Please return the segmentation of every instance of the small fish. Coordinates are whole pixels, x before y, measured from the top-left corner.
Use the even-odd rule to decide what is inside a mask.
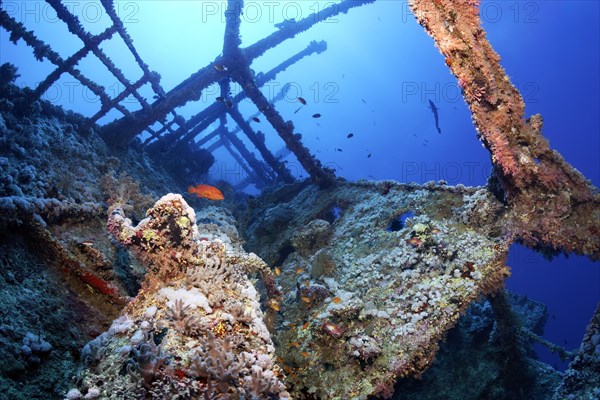
[[[317,113],[315,114],[313,114],[312,117],[315,118],[320,118],[321,116],[321,114]]]
[[[372,156],[372,155],[370,152],[367,157],[367,158],[371,158]]]
[[[304,268],[297,268],[295,271],[298,275],[303,273],[304,272]]]
[[[258,117],[254,117],[251,119],[255,122],[260,123],[260,119]]]
[[[367,104],[367,102],[363,99],[360,100],[365,104]]]
[[[322,126],[317,122],[316,125],[318,125],[320,127]]]
[[[224,200],[224,196],[222,192],[217,188],[213,186],[204,184],[199,184],[195,186],[188,186],[188,193],[193,194],[200,198],[204,198],[210,200]]]
[[[225,66],[221,64],[214,64],[215,71],[216,70],[222,72],[227,70]]]
[[[428,147],[427,144],[423,143],[422,144],[424,147]]]
[[[308,320],[307,322],[304,323],[302,327],[303,330],[306,330],[308,328],[309,324]]]
[[[305,99],[301,97],[298,97],[298,101],[303,105],[306,105],[307,103]]]
[[[411,134],[415,137],[419,137],[414,133]]]
[[[336,337],[338,337],[342,335],[342,331],[340,327],[338,325],[328,321],[327,321],[323,323],[322,328],[325,332],[331,336]]]
[[[226,98],[224,102],[226,107],[226,108],[231,109],[233,105],[231,101],[232,100],[227,99]]]
[[[439,119],[438,110],[434,103],[430,100],[428,100],[429,102],[429,107],[431,110],[434,116],[434,120],[436,128],[439,134],[441,134],[441,130],[439,126]]]
[[[423,140],[428,143],[430,142],[426,139]]]
[[[274,269],[276,276],[280,276],[281,272],[281,269],[279,267],[275,267]]]
[[[301,299],[302,301],[306,303],[310,303],[311,301],[311,299],[310,298],[306,296],[302,296]]]
[[[340,148],[336,148],[336,151],[340,152],[344,151]]]
[[[422,244],[422,240],[420,238],[416,237],[412,237],[412,238],[406,240],[406,242],[407,244],[412,246],[413,247],[418,247]]]
[[[276,301],[272,301],[269,305],[269,307],[275,311],[280,311],[280,307],[278,303]]]
[[[293,342],[292,343],[291,341],[290,346],[295,347],[300,347],[300,343],[296,341]]]
[[[302,356],[306,358],[309,357],[309,353],[305,351],[304,351],[300,353]]]
[[[349,133],[347,136],[347,138],[351,138],[355,135],[353,133]]]
[[[335,296],[332,300],[333,303],[338,304],[342,302],[342,299],[341,298],[336,296],[336,298]]]

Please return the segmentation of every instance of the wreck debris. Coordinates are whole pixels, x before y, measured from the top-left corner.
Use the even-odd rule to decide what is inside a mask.
[[[347,1],[330,6],[321,12],[290,25],[245,49],[240,49],[239,30],[239,13],[243,7],[243,0],[230,1],[228,16],[238,20],[237,25],[227,24],[223,54],[212,63],[201,69],[167,93],[161,87],[159,74],[150,70],[140,57],[116,12],[112,1],[104,0],[100,1],[113,24],[97,36],[86,32],[79,20],[67,7],[57,0],[50,0],[49,4],[72,33],[84,43],[83,47],[65,60],[13,18],[4,10],[0,10],[0,25],[10,33],[10,40],[15,43],[22,38],[33,50],[37,60],[49,59],[56,67],[23,101],[30,103],[38,100],[64,73],[69,73],[101,99],[100,111],[86,120],[86,128],[93,127],[98,120],[114,109],[123,114],[122,118],[102,127],[103,137],[108,145],[116,149],[123,149],[144,130],[151,135],[146,141],[161,150],[152,152],[157,160],[172,158],[181,153],[176,150],[181,146],[189,146],[191,141],[217,118],[237,103],[227,98],[225,109],[222,104],[214,104],[187,121],[174,110],[192,100],[197,100],[204,89],[213,83],[231,79],[230,66],[244,61],[248,69],[250,63],[264,52],[327,18],[374,1],[375,0]],[[303,146],[289,121],[285,123],[273,109],[269,120],[315,182],[325,186],[332,181],[333,172],[323,168],[318,160]],[[144,73],[136,82],[130,82],[123,73],[100,48],[101,44],[112,38],[116,33],[121,37]],[[77,64],[89,54],[93,54],[125,88],[112,99],[101,85],[86,77],[76,69]],[[305,49],[268,72],[243,78],[253,82],[256,88],[275,78],[277,74],[309,54],[324,52],[326,43],[313,41]],[[247,128],[242,130],[250,138],[277,177],[290,183],[293,178],[285,165],[275,161],[266,148]],[[250,153],[238,149],[238,154],[233,157],[243,157],[253,172],[254,180],[260,186],[271,183],[264,171],[265,167],[247,158]],[[151,104],[138,92],[148,82],[155,94],[156,101]],[[140,104],[141,110],[131,113],[122,103],[130,95]],[[217,129],[216,134],[228,135],[229,139],[219,140],[217,147],[224,146],[228,151],[233,148],[227,145],[233,134]],[[253,101],[269,104],[268,99],[260,98],[260,93],[253,95]],[[157,131],[150,126],[157,120],[162,126]],[[236,102],[246,96],[243,92],[236,96]],[[245,57],[237,57],[243,52]]]
[[[478,188],[451,187],[432,183],[420,185],[390,183],[386,194],[381,193],[377,184],[360,181],[356,183],[337,182],[334,189],[320,189],[314,185],[296,188],[296,195],[287,194],[293,185],[281,186],[265,193],[251,204],[245,229],[248,247],[281,270],[276,279],[285,295],[278,304],[279,314],[274,335],[277,351],[287,373],[292,397],[301,397],[306,391],[318,398],[349,398],[364,399],[373,395],[388,397],[393,393],[394,384],[399,377],[418,376],[431,364],[440,340],[472,302],[483,294],[493,293],[502,287],[508,272],[505,262],[510,241],[509,232],[490,228],[503,225],[502,204],[492,196],[481,196]],[[390,221],[409,211],[413,213],[400,230],[387,230]],[[415,247],[405,242],[418,237],[420,245]],[[286,210],[277,199],[286,196]],[[482,208],[474,209],[470,204],[476,201]]]
[[[557,390],[553,398],[554,400],[574,398],[592,398],[600,395],[600,378],[597,372],[600,368],[600,303],[596,309],[588,326],[578,352],[575,358],[571,363],[564,376],[562,384]]]
[[[495,52],[486,38],[479,15],[479,0],[410,0],[410,5],[418,21],[432,37],[462,89],[480,138],[491,154],[495,169],[493,178],[499,182],[505,200],[511,208],[511,225],[516,238],[528,246],[544,250],[551,253],[563,251],[587,255],[594,259],[600,259],[600,195],[588,180],[562,158],[559,153],[551,149],[548,142],[541,134],[542,118],[538,113],[525,120],[525,107],[522,97],[500,65],[500,56]]]
[[[240,49],[239,30],[240,14],[244,2],[240,0],[230,0],[228,4],[227,21],[223,52],[223,56],[218,58],[211,64],[201,69],[150,106],[150,111],[136,112],[108,125],[103,128],[104,136],[109,143],[124,146],[149,125],[165,116],[169,111],[191,100],[197,100],[202,90],[214,82],[218,82],[222,79],[232,78],[240,83],[244,92],[265,115],[289,148],[295,155],[314,181],[324,187],[332,182],[333,172],[323,168],[320,162],[303,146],[290,121],[285,122],[258,89],[259,85],[250,72],[249,66],[252,61],[269,49],[305,30],[324,19],[347,11],[352,8],[373,2],[373,0],[350,1],[346,0],[324,10],[316,16],[307,17],[297,23],[281,29],[264,39],[245,49]],[[214,117],[206,118],[210,114],[227,111],[230,107],[214,104],[187,122],[178,134],[169,136],[166,143],[169,148],[176,140],[185,145],[198,133],[205,129],[214,121]],[[268,156],[266,160],[283,180],[289,182],[290,175],[286,168],[278,163],[273,163]],[[319,51],[312,42],[307,51]],[[258,144],[258,148],[264,156],[264,146]],[[184,134],[187,139],[183,141],[179,140]],[[241,99],[245,95],[241,93],[237,96]],[[257,144],[250,134],[253,145]],[[300,54],[294,59],[301,59]],[[236,103],[231,101],[232,107]]]
[[[188,206],[180,195],[169,194],[162,197],[147,213],[148,218],[133,226],[119,202],[110,207],[107,228],[114,238],[131,249],[143,262],[148,269],[141,291],[125,308],[122,314],[94,345],[95,363],[89,364],[80,377],[80,394],[95,388],[109,398],[140,397],[171,398],[179,396],[198,398],[277,398],[290,398],[282,382],[284,375],[273,359],[274,347],[263,320],[259,296],[245,273],[266,269],[264,263],[255,254],[247,254],[220,229],[199,232],[194,210]]]

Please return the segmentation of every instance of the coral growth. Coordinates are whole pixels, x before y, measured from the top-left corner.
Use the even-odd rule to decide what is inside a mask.
[[[320,399],[348,398],[365,399],[370,395],[390,396],[398,377],[419,375],[430,365],[441,339],[471,303],[484,293],[491,293],[501,287],[508,271],[504,263],[510,237],[500,228],[506,211],[502,204],[482,188],[451,187],[429,183],[425,185],[401,185],[390,181],[388,191],[382,193],[378,184],[337,182],[335,190],[320,190],[314,186],[303,187],[295,197],[286,194],[286,207],[294,212],[286,215],[287,224],[275,237],[266,228],[279,215],[265,210],[273,210],[284,188],[275,188],[253,203],[247,220],[251,222],[246,228],[247,245],[267,259],[282,258],[277,279],[285,295],[278,305],[279,315],[274,336],[293,397],[301,397],[307,392]],[[400,229],[388,230],[389,221],[408,211],[412,210]],[[317,219],[332,209],[332,204],[340,204],[337,217],[330,222]],[[294,243],[291,251],[283,252],[290,243]]]
[[[169,194],[161,198],[146,214],[147,218],[135,226],[126,217],[121,203],[116,203],[109,209],[108,230],[118,241],[127,246],[140,258],[148,270],[140,292],[127,306],[123,314],[93,347],[95,363],[88,364],[88,369],[82,373],[80,391],[88,391],[102,377],[103,384],[97,386],[105,398],[148,396],[164,398],[181,397],[232,398],[285,398],[289,396],[282,382],[284,375],[272,360],[274,348],[270,335],[264,323],[258,293],[245,274],[268,269],[256,255],[244,253],[238,243],[224,243],[217,239],[209,240],[204,232],[199,232],[194,210],[188,206],[180,195]],[[214,224],[209,235],[224,236]],[[124,368],[130,373],[125,376],[120,373]]]
[[[478,1],[468,0],[411,0],[409,3],[418,21],[433,38],[440,51],[446,59],[446,63],[457,79],[471,112],[479,137],[490,152],[496,171],[495,175],[502,188],[506,203],[510,206],[512,229],[517,238],[530,247],[544,249],[548,252],[564,251],[588,255],[594,259],[600,259],[600,193],[581,174],[552,149],[541,133],[542,119],[538,114],[525,120],[525,103],[500,64],[500,58],[487,40],[478,14]]]
[[[555,400],[564,399],[590,399],[600,397],[600,376],[598,372],[600,369],[600,304],[599,304],[588,326],[577,355],[565,373],[563,382],[553,397]]]

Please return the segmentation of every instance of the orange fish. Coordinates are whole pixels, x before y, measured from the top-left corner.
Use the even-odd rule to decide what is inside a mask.
[[[209,200],[224,200],[224,196],[222,192],[217,188],[213,186],[204,184],[199,184],[195,186],[188,186],[188,193],[193,194],[200,198],[205,198]]]
[[[300,353],[303,357],[309,357],[309,353],[305,351],[304,351]]]
[[[270,308],[275,311],[280,311],[280,305],[276,302],[271,302],[269,305]]]
[[[339,297],[334,297],[332,300],[333,303],[338,304],[342,302],[342,299]]]
[[[303,301],[306,303],[310,303],[311,301],[311,299],[310,298],[306,296],[302,296],[301,299]]]
[[[300,347],[300,343],[296,341],[292,342],[291,341],[290,346],[296,347]]]
[[[420,238],[416,237],[411,237],[411,238],[406,240],[406,242],[407,244],[412,246],[413,247],[417,247],[421,246],[422,242],[422,241]]]
[[[295,270],[296,274],[302,274],[304,272],[304,268],[298,268]]]
[[[303,330],[307,329],[309,325],[309,322],[308,321],[304,323],[302,327]]]
[[[281,272],[281,269],[279,267],[275,267],[275,269],[274,270],[276,275],[279,276],[280,276]]]

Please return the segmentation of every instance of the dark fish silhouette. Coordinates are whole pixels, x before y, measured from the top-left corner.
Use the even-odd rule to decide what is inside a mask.
[[[300,97],[298,97],[298,101],[302,104],[299,108],[294,111],[294,114],[296,114],[301,108],[307,104],[306,100],[304,98]]]
[[[372,157],[372,153],[369,153],[367,157],[367,158],[371,158]]]
[[[317,113],[315,114],[313,114],[312,117],[315,118],[320,118],[321,116],[321,114]]]
[[[349,133],[347,136],[347,138],[351,138],[355,135],[353,133]]]
[[[336,148],[336,151],[340,152],[344,151],[340,148]]]
[[[441,134],[441,130],[439,126],[439,121],[438,110],[434,103],[430,100],[428,100],[429,102],[429,106],[434,116],[435,124],[437,130],[439,134]]]
[[[255,122],[260,123],[260,119],[258,117],[254,117],[251,119]]]
[[[363,99],[360,100],[365,104],[367,104],[367,102]]]

